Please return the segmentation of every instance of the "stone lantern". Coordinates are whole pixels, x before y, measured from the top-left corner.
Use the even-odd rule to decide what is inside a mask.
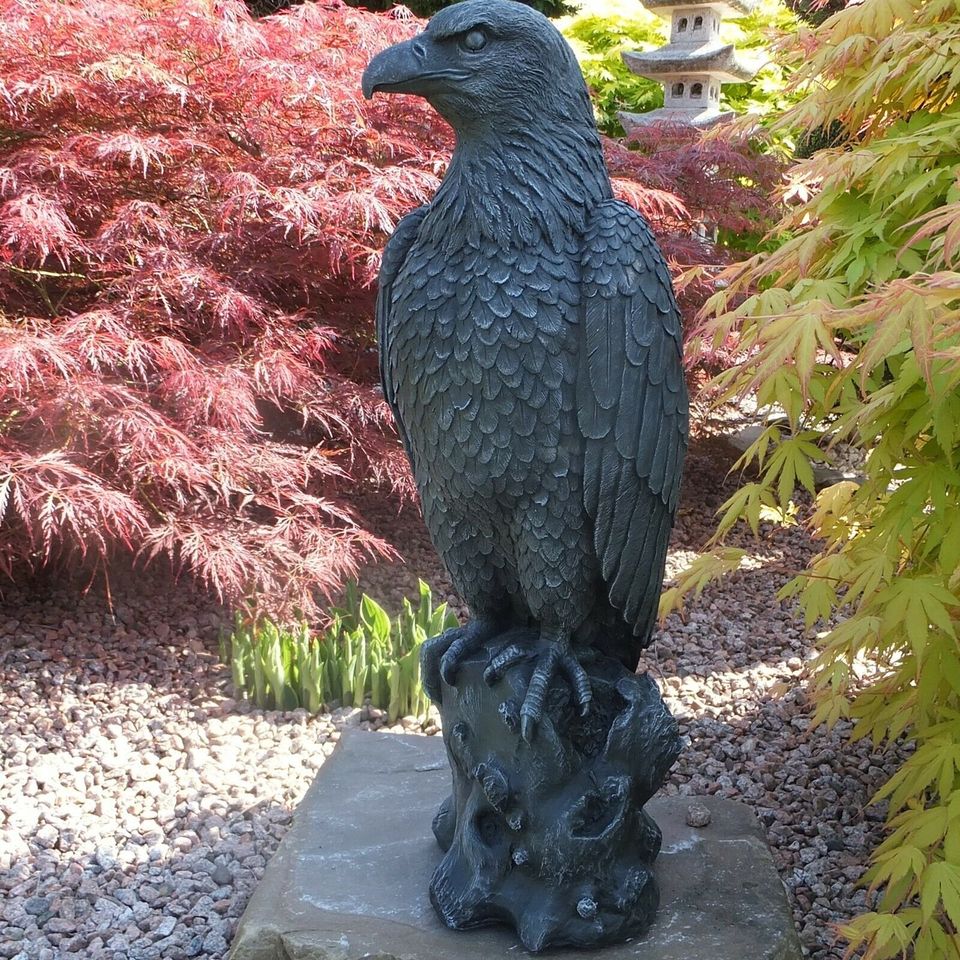
[[[703,129],[735,115],[720,110],[719,101],[721,84],[749,81],[757,73],[756,68],[739,60],[733,44],[724,44],[720,39],[720,27],[723,16],[743,16],[753,9],[756,0],[712,0],[702,3],[679,3],[675,0],[652,0],[644,5],[653,13],[671,22],[670,40],[667,45],[647,52],[624,52],[623,59],[632,73],[660,82],[664,88],[664,107],[640,114],[622,111],[619,115],[626,131],[654,121],[686,122]]]

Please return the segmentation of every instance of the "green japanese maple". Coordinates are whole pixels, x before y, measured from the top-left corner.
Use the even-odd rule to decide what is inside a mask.
[[[707,338],[739,337],[742,359],[714,383],[722,400],[755,391],[761,405],[781,407],[786,417],[768,427],[742,458],[758,472],[724,506],[714,545],[665,597],[664,609],[737,563],[737,553],[722,544],[723,535],[741,518],[756,528],[762,518],[786,513],[796,485],[814,492],[812,462],[839,440],[863,450],[862,482],[844,481],[819,492],[809,524],[823,549],[782,593],[796,598],[809,626],[822,626],[813,674],[818,723],[851,717],[856,737],[914,739],[917,749],[877,795],[889,801],[889,836],[874,853],[869,882],[881,893],[876,908],[843,928],[852,948],[875,960],[902,955],[927,960],[960,958],[960,349],[960,8],[948,0],[867,0],[833,15],[815,31],[803,27],[788,54],[794,86],[806,95],[777,121],[777,128],[802,131],[839,123],[843,145],[818,151],[794,168],[776,251],[762,253],[726,272],[726,285],[708,304]]]

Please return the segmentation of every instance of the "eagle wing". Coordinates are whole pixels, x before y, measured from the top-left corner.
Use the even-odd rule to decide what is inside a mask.
[[[656,617],[670,531],[676,510],[688,434],[688,399],[682,363],[681,322],[667,266],[644,218],[626,204],[610,199],[597,206],[586,229],[582,254],[581,303],[582,338],[577,378],[578,425],[585,441],[584,506],[594,525],[594,544],[611,605],[620,612],[643,646],[648,645]]]
[[[429,207],[425,205],[412,211],[401,219],[385,247],[380,267],[376,308],[376,331],[381,385],[383,394],[392,411],[397,428],[409,458],[411,453],[408,435],[401,419],[396,399],[396,391],[391,376],[388,358],[389,334],[389,320],[393,304],[393,285],[415,240],[420,224]]]

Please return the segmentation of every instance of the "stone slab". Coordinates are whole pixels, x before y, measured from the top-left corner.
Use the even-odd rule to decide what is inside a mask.
[[[514,960],[525,953],[509,930],[495,927],[459,932],[447,930],[437,919],[427,895],[428,882],[441,855],[431,832],[432,816],[451,785],[442,738],[346,731],[297,810],[294,822],[271,861],[242,918],[230,954],[231,960]],[[662,907],[652,928],[643,939],[591,952],[601,960],[800,960],[801,952],[781,882],[755,816],[744,803],[707,797],[697,799],[711,810],[711,824],[699,830],[685,825],[689,798],[657,798],[646,807],[664,831],[663,851],[656,864]],[[581,956],[584,951],[554,950],[544,956]]]

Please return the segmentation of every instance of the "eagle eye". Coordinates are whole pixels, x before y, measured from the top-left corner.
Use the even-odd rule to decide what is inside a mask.
[[[464,35],[461,41],[462,48],[468,51],[475,52],[480,50],[487,44],[487,37],[484,31],[480,29],[472,29]]]

